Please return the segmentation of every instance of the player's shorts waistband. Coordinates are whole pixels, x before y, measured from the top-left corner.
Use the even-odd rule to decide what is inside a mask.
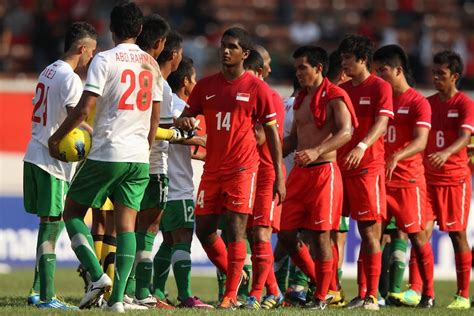
[[[333,163],[330,161],[326,161],[322,162],[314,162],[310,164],[309,164],[306,166],[300,168],[310,168],[317,167],[323,165]]]

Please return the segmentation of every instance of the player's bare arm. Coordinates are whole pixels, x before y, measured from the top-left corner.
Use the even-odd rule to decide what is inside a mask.
[[[282,148],[276,123],[271,124],[271,122],[264,125],[265,136],[266,136],[268,146],[271,154],[276,176],[274,186],[274,196],[278,195],[279,198],[278,203],[279,206],[284,200],[286,195],[285,181],[281,167],[282,161]]]
[[[160,102],[153,102],[152,107],[152,112],[150,120],[150,130],[148,136],[148,140],[150,149],[152,145],[155,138],[156,132],[159,125],[160,117]]]
[[[366,149],[375,143],[375,141],[381,137],[385,133],[389,119],[389,117],[385,116],[378,116],[375,120],[375,122],[364,139],[344,157],[343,163],[345,168],[350,169],[354,169],[358,167],[360,162],[364,155]]]
[[[93,129],[91,125],[90,125],[85,121],[83,121],[79,126],[79,128],[86,130],[91,136],[93,133]],[[73,107],[66,107],[66,110],[68,114],[73,110]]]
[[[195,135],[191,138],[187,139],[183,139],[176,141],[170,141],[170,143],[175,144],[185,145],[192,146],[199,146],[204,148],[206,147],[207,135]]]
[[[298,138],[296,124],[294,123],[293,122],[290,134],[286,137],[284,138],[283,145],[283,157],[285,157],[291,153],[296,150],[298,142],[297,140]]]
[[[429,129],[425,127],[416,127],[413,131],[413,139],[408,145],[392,155],[387,158],[386,165],[386,176],[390,182],[393,172],[397,166],[398,161],[406,159],[413,156],[418,153],[423,151],[427,144],[429,132]]]
[[[72,130],[80,125],[87,117],[92,109],[96,105],[97,94],[88,91],[84,91],[78,104],[68,115],[67,117],[55,133],[49,138],[48,143],[49,151],[51,156],[56,159],[64,161],[59,154],[59,143],[64,136]]]
[[[466,129],[460,129],[459,136],[453,144],[441,151],[433,153],[428,156],[428,162],[434,167],[439,169],[443,167],[443,166],[450,156],[458,152],[464,148],[469,144],[471,135],[470,131]]]
[[[329,109],[328,113],[333,112],[334,127],[334,131],[332,132],[332,136],[323,141],[315,147],[306,149],[296,152],[295,157],[295,161],[302,166],[306,166],[316,161],[323,155],[333,152],[351,140],[351,115],[345,103],[340,99],[334,99],[328,105]]]
[[[261,146],[265,143],[266,139],[264,130],[262,125],[260,124],[256,124],[254,129],[256,137],[257,143],[257,145]]]

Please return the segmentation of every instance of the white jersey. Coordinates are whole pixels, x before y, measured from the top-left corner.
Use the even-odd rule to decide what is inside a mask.
[[[155,141],[152,146],[150,154],[150,174],[168,174],[168,155],[169,141],[160,141]],[[167,81],[164,81],[163,86],[163,100],[160,105],[160,125],[165,124],[173,124],[172,110],[173,108],[173,95],[172,90]]]
[[[290,135],[293,123],[294,117],[293,105],[294,103],[295,97],[288,97],[283,100],[285,110],[284,127],[284,137],[286,137]],[[286,166],[287,176],[288,176],[294,164],[294,152],[292,152],[284,158],[285,168]]]
[[[168,197],[168,201],[177,200],[194,200],[194,194],[193,171],[191,161],[191,150],[190,146],[177,144],[170,144],[168,153],[169,157],[169,167],[168,174],[169,180]],[[173,110],[172,114],[176,118],[180,116],[186,106],[186,102],[178,97],[176,94],[173,94]]]
[[[84,90],[100,95],[97,99],[92,146],[88,159],[112,162],[126,162],[149,163],[149,149],[148,138],[153,101],[162,101],[161,73],[155,58],[143,51],[135,44],[122,43],[110,50],[97,54],[90,65]]]
[[[82,81],[69,64],[61,60],[58,60],[45,68],[39,76],[36,88],[36,93],[33,99],[34,108],[32,118],[32,137],[28,145],[24,160],[36,165],[58,179],[70,181],[75,164],[63,162],[53,158],[49,155],[48,144],[48,139],[56,131],[67,116],[67,111],[66,107],[75,107],[81,97],[83,88]]]

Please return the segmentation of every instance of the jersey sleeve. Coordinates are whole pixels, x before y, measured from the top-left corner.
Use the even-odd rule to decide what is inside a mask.
[[[418,127],[424,127],[430,129],[431,129],[431,108],[427,99],[423,97],[420,97],[420,98],[417,102],[414,121],[415,119],[415,125]]]
[[[82,82],[78,75],[74,73],[65,79],[65,80],[62,84],[60,93],[61,95],[61,100],[64,100],[62,106],[67,107],[75,107],[78,103],[82,95],[83,87]]]
[[[389,83],[385,82],[382,82],[379,87],[379,93],[377,105],[376,116],[387,116],[392,119],[394,118],[393,106],[392,95],[392,89]]]
[[[460,114],[461,114],[460,120],[462,129],[466,129],[470,131],[472,133],[474,133],[474,101],[469,98],[466,95],[464,103],[462,102]]]
[[[162,102],[163,100],[163,90],[164,80],[161,74],[158,69],[157,81],[152,90],[152,97],[154,102]]]
[[[87,77],[84,89],[85,91],[89,91],[101,96],[103,92],[105,86],[108,69],[106,57],[101,54],[99,54],[94,57],[88,70]]]
[[[167,83],[164,84],[163,93],[163,100],[160,106],[160,124],[173,124],[173,104],[172,91],[170,87]]]
[[[199,81],[192,91],[188,99],[186,107],[186,110],[195,115],[203,114],[202,109],[202,87],[202,83],[201,85]]]
[[[273,98],[271,89],[265,84],[262,84],[258,87],[257,92],[254,113],[257,120],[263,125],[271,125],[277,123],[277,114],[275,109],[275,105],[273,103]]]

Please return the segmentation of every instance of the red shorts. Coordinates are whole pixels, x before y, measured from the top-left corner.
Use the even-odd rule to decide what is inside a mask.
[[[460,185],[442,186],[427,185],[427,210],[435,214],[439,226],[441,231],[465,231],[467,227],[470,208],[470,203],[472,187],[470,178],[468,177]]]
[[[337,230],[339,227],[342,208],[342,181],[339,169],[335,162],[334,162],[303,168],[295,165],[289,175],[286,186],[287,188],[287,194],[283,206],[281,218],[283,219],[280,225],[282,231],[286,230],[303,229],[322,231]]]
[[[406,233],[415,233],[424,230],[425,222],[426,188],[425,183],[419,186],[407,187],[396,187],[386,186],[387,216],[388,219],[395,217],[396,224],[398,228]]]
[[[227,210],[244,214],[251,214],[252,212],[255,197],[256,175],[256,171],[247,170],[236,173],[223,175],[214,173],[209,173],[205,171],[202,176],[197,196],[195,214],[198,215],[222,214]]]
[[[351,216],[354,220],[361,221],[374,221],[381,222],[385,220],[386,216],[386,203],[385,180],[384,170],[382,168],[379,172],[367,173],[354,176],[343,177],[344,200],[343,205],[343,216]]]
[[[280,228],[281,209],[281,205],[277,205],[278,201],[273,199],[273,195],[274,175],[265,175],[259,174],[257,180],[255,201],[253,211],[253,217],[248,217],[247,227],[249,228],[257,226],[273,227],[274,232],[278,232]]]

